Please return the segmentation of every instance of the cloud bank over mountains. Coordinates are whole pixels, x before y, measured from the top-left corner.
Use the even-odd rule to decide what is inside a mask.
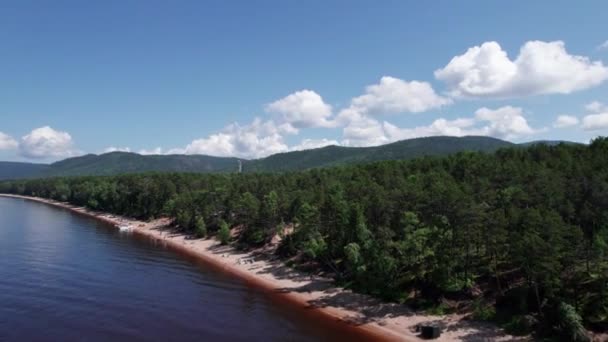
[[[353,146],[372,146],[410,138],[441,135],[461,136],[470,135],[483,135],[506,139],[520,139],[552,129],[579,129],[589,131],[608,129],[608,107],[599,102],[587,103],[584,116],[560,114],[549,127],[532,127],[529,118],[531,114],[521,107],[504,104],[505,100],[541,95],[564,95],[596,87],[608,80],[608,69],[602,62],[568,52],[563,41],[528,41],[521,46],[517,55],[512,59],[498,42],[490,41],[469,48],[433,73],[437,84],[444,87],[439,91],[428,81],[402,79],[392,76],[383,76],[377,82],[366,86],[343,106],[328,104],[322,95],[311,89],[297,90],[265,105],[264,116],[258,116],[248,123],[229,123],[220,131],[194,140],[182,147],[164,149],[160,147],[138,150],[142,154],[201,154],[247,158],[260,158],[276,153],[334,145]],[[0,150],[17,150],[20,155],[30,159],[69,157],[78,154],[70,134],[46,126],[33,130],[18,140],[0,131]],[[445,108],[461,102],[474,103],[484,101],[477,108],[454,119],[433,115]],[[429,124],[410,127],[399,127],[389,121],[399,115],[416,115],[429,118]],[[314,138],[303,136],[298,143],[289,145],[287,137],[298,137],[309,129],[326,130],[332,137]],[[130,147],[107,147],[104,152],[120,151],[131,152]],[[501,101],[500,105],[488,105],[492,101]]]
[[[538,95],[555,94],[568,94],[597,86],[608,79],[608,68],[600,61],[593,61],[586,57],[570,54],[562,41],[545,42],[539,41],[529,41],[522,46],[517,57],[512,60],[497,42],[488,42],[469,48],[464,54],[453,57],[448,64],[434,72],[435,78],[446,86],[445,95],[438,93],[428,81],[406,80],[384,75],[377,83],[366,86],[363,93],[352,98],[347,106],[337,110],[313,90],[308,89],[297,91],[265,106],[265,110],[271,117],[267,122],[257,118],[251,123],[245,125],[231,124],[219,133],[194,141],[185,148],[184,153],[199,153],[219,155],[232,155],[247,158],[258,157],[279,152],[324,146],[332,144],[348,146],[372,146],[410,138],[439,135],[484,135],[507,139],[515,139],[530,136],[547,130],[547,127],[532,127],[527,119],[528,115],[522,107],[504,106],[490,108],[486,106],[478,108],[475,112],[457,119],[436,118],[427,126],[399,127],[387,121],[391,115],[406,115],[434,111],[461,101],[512,99]],[[342,129],[342,139],[303,139],[299,145],[289,147],[283,136],[297,134],[305,128]],[[587,130],[608,127],[608,115],[592,114],[584,117],[582,127]],[[556,119],[553,128],[559,128],[579,126],[579,118],[563,115]]]

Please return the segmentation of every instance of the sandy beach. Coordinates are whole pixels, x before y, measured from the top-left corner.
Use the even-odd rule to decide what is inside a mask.
[[[97,212],[68,204],[40,198],[0,194],[0,196],[18,198],[44,203],[65,209],[100,220],[116,227],[129,225],[131,232],[154,240],[178,251],[195,257],[210,266],[244,280],[252,285],[269,292],[275,298],[318,317],[333,321],[350,329],[358,329],[363,337],[369,340],[390,341],[421,341],[414,329],[417,324],[433,322],[443,327],[443,334],[435,341],[522,341],[530,339],[507,335],[494,325],[469,320],[461,315],[435,316],[418,314],[399,304],[383,303],[368,296],[358,294],[335,286],[331,279],[308,275],[291,269],[270,254],[259,251],[245,253],[228,246],[222,246],[215,238],[196,239],[175,231],[168,219],[161,219],[145,222],[105,213]]]

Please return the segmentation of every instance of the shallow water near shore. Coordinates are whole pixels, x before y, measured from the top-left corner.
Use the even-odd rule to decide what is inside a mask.
[[[210,340],[233,341],[318,341],[353,340],[353,333],[304,317],[300,311],[280,304],[261,291],[239,280],[216,271],[159,245],[150,240],[121,232],[99,221],[39,203],[18,199],[0,198],[0,341],[69,341],[84,340],[179,341]]]

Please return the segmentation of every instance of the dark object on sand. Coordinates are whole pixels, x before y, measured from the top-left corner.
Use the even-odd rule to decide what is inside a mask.
[[[420,333],[420,337],[424,339],[434,339],[439,337],[441,333],[441,328],[435,325],[420,325],[419,324],[418,329]]]

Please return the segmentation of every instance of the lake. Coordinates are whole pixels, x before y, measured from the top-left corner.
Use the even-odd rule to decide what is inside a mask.
[[[340,328],[341,324],[323,321],[302,313],[303,309],[281,304],[264,292],[164,247],[146,238],[120,232],[107,224],[65,210],[34,202],[18,199],[0,198],[0,341],[105,341],[109,340],[156,341],[332,341],[358,338],[351,329]]]

